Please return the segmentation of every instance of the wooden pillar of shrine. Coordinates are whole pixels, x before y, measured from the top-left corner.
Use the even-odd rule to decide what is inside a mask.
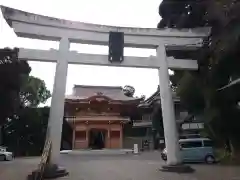
[[[111,128],[110,121],[107,123],[109,124],[107,134],[107,140],[108,144],[107,142],[107,147],[105,148],[111,148],[111,139],[110,134]]]
[[[72,125],[73,132],[72,133],[72,150],[75,149],[75,145],[76,135],[76,129],[75,118],[73,118]]]
[[[89,121],[86,121],[86,140],[85,138],[86,144],[86,148],[89,148]]]
[[[120,139],[119,137],[120,143],[120,148],[124,147],[123,146],[123,130],[122,132],[123,128],[122,129],[123,126],[121,121],[120,127],[121,125],[120,130]]]
[[[72,141],[72,149],[76,148],[75,147],[75,137],[76,131],[74,126],[73,128]]]

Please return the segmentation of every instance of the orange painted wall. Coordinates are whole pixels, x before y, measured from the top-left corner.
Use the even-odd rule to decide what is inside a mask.
[[[73,149],[86,149],[88,148],[89,140],[89,131],[92,129],[102,129],[106,130],[105,143],[105,148],[122,148],[122,125],[120,124],[93,124],[79,123],[75,125],[75,135],[80,131],[85,131],[86,133],[86,138],[84,139],[79,139],[76,135],[75,138],[72,140],[75,142],[73,146]],[[111,136],[111,132],[113,131],[116,132],[116,131],[120,134],[118,135],[120,136],[116,137]],[[109,136],[110,134],[110,137]]]

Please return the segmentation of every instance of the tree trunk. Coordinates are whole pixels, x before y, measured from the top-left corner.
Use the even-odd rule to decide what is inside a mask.
[[[230,137],[229,140],[229,144],[231,151],[231,157],[234,157],[235,155],[235,149],[233,143],[233,139],[232,141]]]

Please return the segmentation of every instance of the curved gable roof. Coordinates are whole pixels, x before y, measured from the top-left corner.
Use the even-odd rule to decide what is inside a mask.
[[[81,85],[74,85],[72,95],[70,95],[66,96],[66,99],[79,100],[89,99],[91,97],[96,96],[100,96],[105,97],[110,99],[108,100],[125,101],[137,100],[140,98],[129,97],[124,94],[123,89],[121,86],[99,86]]]
[[[153,94],[139,105],[140,107],[142,106],[146,107],[144,106],[149,106],[156,101],[160,101],[160,90],[159,85],[157,89],[154,93],[155,94]],[[172,91],[172,95],[174,103],[175,102],[180,102],[180,98],[175,94],[177,93]]]

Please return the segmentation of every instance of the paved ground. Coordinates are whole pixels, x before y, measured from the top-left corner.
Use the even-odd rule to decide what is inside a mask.
[[[130,154],[126,155],[84,155],[84,156],[73,154],[61,154],[61,165],[65,166],[69,170],[70,174],[68,177],[61,178],[58,180],[240,180],[240,167],[214,165],[196,164],[191,164],[192,167],[196,169],[196,172],[192,174],[184,174],[168,173],[162,172],[158,170],[164,163],[160,158],[159,153],[155,152],[150,153],[144,153],[140,155],[134,155]],[[36,165],[39,161],[39,158],[23,158],[17,159],[11,162],[0,162],[0,179],[7,180],[25,180],[26,174],[36,167]],[[14,169],[14,172],[11,171]]]
[[[37,164],[40,162],[40,158],[38,157],[34,158],[30,157],[32,158],[17,158],[12,161],[0,161],[0,180],[26,180],[26,176],[31,173],[31,171],[37,168]]]

